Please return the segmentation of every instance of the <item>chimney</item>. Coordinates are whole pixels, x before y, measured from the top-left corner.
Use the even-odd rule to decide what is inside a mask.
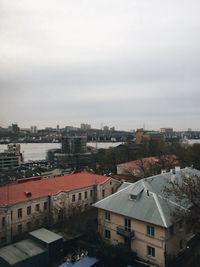
[[[170,178],[172,183],[175,182],[175,177],[177,177],[173,174],[172,173]]]
[[[180,166],[176,166],[175,169],[175,173],[180,172],[181,168],[180,170]]]

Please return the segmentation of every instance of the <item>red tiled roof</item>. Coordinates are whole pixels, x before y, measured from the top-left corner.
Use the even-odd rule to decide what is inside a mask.
[[[52,178],[44,179],[36,181],[31,181],[23,183],[16,184],[12,184],[0,187],[0,207],[4,207],[10,205],[38,198],[50,195],[54,195],[61,191],[70,191],[85,187],[91,186],[97,184],[102,184],[106,182],[106,181],[111,178],[103,176],[89,173],[85,172],[69,175]],[[31,196],[27,196],[26,193],[31,192]]]
[[[148,166],[150,164],[154,164],[159,163],[159,159],[155,157],[146,157],[148,158],[143,158],[140,160],[136,160],[123,163],[116,165],[119,167],[133,168],[137,168],[143,166],[144,164],[144,167]]]
[[[163,160],[165,160],[172,163],[177,164],[178,162],[177,157],[174,155],[163,155],[160,157],[148,157],[137,160],[127,162],[116,165],[119,167],[132,168],[137,168],[142,166],[146,168],[150,167],[151,165],[158,164]]]

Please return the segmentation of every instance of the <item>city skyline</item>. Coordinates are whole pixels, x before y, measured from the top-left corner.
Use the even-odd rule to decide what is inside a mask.
[[[77,127],[82,123],[89,123],[94,128],[101,128],[101,124],[121,130],[126,130],[142,128],[145,123],[145,128],[158,130],[163,127],[171,127],[175,130],[186,130],[190,128],[194,130],[199,130],[200,110],[199,100],[200,94],[199,86],[200,82],[200,58],[199,54],[200,38],[198,32],[200,21],[199,12],[200,4],[197,0],[190,1],[170,0],[162,4],[157,0],[148,1],[144,0],[106,1],[66,1],[62,0],[58,2],[54,0],[9,2],[5,0],[0,0],[0,39],[0,56],[1,60],[0,73],[0,126],[7,126],[16,121],[21,128],[35,125],[39,128],[72,125]]]

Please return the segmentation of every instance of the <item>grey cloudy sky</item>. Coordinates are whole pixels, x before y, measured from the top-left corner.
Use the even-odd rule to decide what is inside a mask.
[[[199,123],[200,119],[200,91],[199,87],[200,81],[200,0],[194,0],[65,0],[0,0],[0,126],[6,126],[16,121],[21,127],[28,127],[32,125],[44,126],[69,125],[79,126],[81,122],[91,123],[93,127],[100,128],[101,123],[121,129],[134,129],[145,124],[148,129],[158,129],[162,127],[172,127],[176,129],[200,129]]]

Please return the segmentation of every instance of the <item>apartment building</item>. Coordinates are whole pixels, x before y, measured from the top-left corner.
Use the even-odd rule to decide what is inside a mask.
[[[120,187],[116,193],[94,204],[95,207],[98,208],[98,229],[103,240],[111,244],[125,243],[135,252],[140,259],[148,263],[156,266],[163,267],[180,252],[186,248],[187,242],[191,237],[191,233],[187,233],[186,228],[183,221],[174,221],[173,213],[176,209],[178,204],[173,196],[166,196],[163,192],[164,187],[173,179],[181,179],[182,175],[188,175],[195,174],[200,176],[200,171],[188,168],[186,168],[181,170],[176,167],[176,174],[169,172],[143,179],[135,183],[125,183]]]
[[[120,184],[119,181],[112,178],[93,174],[85,172],[69,175],[46,179],[35,180],[15,184],[11,184],[0,187],[0,245],[10,244],[19,235],[44,226],[52,226],[64,221],[75,213],[83,211],[90,208],[92,204],[101,199],[108,196],[116,191]]]

